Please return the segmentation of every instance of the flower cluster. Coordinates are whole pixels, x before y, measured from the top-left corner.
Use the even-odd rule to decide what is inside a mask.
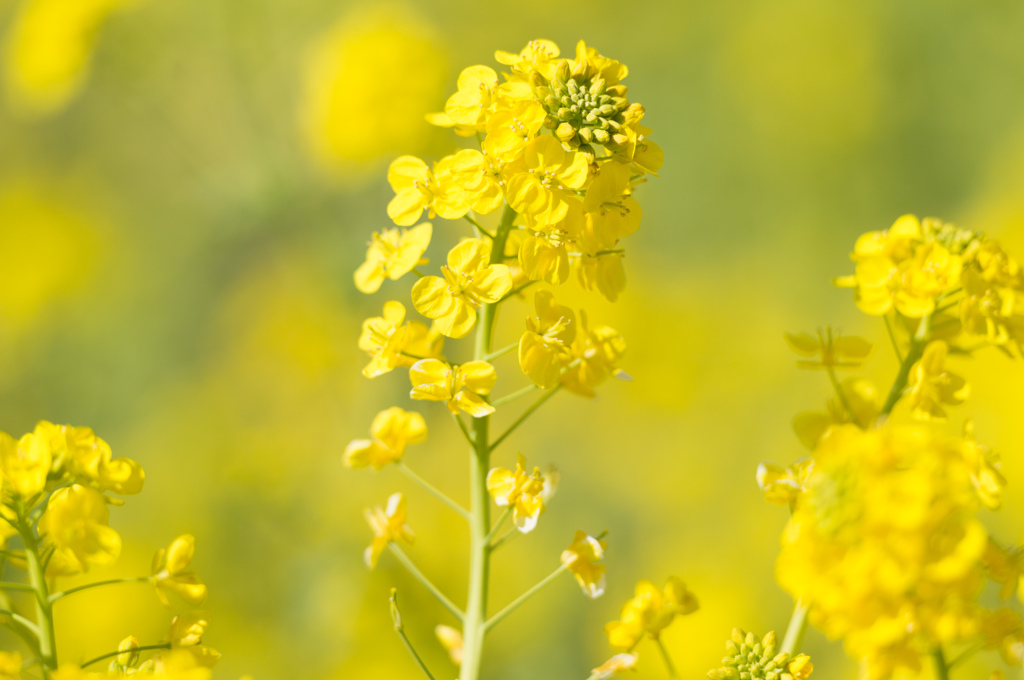
[[[723,667],[708,672],[707,676],[713,680],[803,680],[811,675],[813,667],[808,656],[804,653],[793,657],[787,652],[783,651],[776,653],[777,646],[775,632],[770,632],[760,640],[752,633],[734,628],[731,639],[726,644],[727,655],[723,660]]]

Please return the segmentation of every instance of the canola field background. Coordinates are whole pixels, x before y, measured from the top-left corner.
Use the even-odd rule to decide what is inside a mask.
[[[495,461],[508,467],[519,449],[533,462],[557,464],[563,483],[535,533],[501,550],[491,579],[497,608],[550,572],[573,530],[608,531],[608,593],[590,602],[565,578],[508,618],[488,648],[490,680],[581,677],[611,653],[602,630],[641,578],[682,577],[700,599],[701,610],[673,626],[664,636],[683,677],[699,677],[717,665],[731,628],[783,632],[792,604],[772,578],[786,509],[766,505],[753,477],[759,460],[788,463],[804,453],[788,424],[796,412],[820,408],[831,390],[823,374],[799,371],[782,335],[830,325],[877,342],[867,374],[887,386],[897,370],[881,321],[864,316],[830,279],[853,271],[848,255],[859,233],[886,228],[901,214],[933,215],[991,235],[1019,255],[1024,246],[1024,5],[1011,0],[826,3],[814,0],[611,3],[428,1],[408,4],[305,0],[77,0],[76,9],[23,22],[30,0],[0,0],[4,96],[0,115],[0,428],[17,436],[41,420],[90,426],[120,454],[145,467],[146,489],[110,516],[125,545],[118,566],[82,577],[147,575],[152,552],[186,531],[197,536],[196,568],[210,587],[211,644],[224,654],[217,677],[409,679],[417,673],[391,628],[386,599],[391,585],[400,587],[408,632],[433,668],[451,668],[431,631],[446,613],[389,557],[368,572],[361,555],[371,536],[361,510],[402,489],[418,539],[410,553],[435,582],[461,602],[467,572],[462,521],[391,468],[376,474],[343,469],[340,454],[386,404],[413,408],[400,375],[366,381],[356,343],[362,319],[378,313],[382,297],[361,296],[351,283],[370,233],[388,225],[386,163],[405,152],[433,159],[451,149],[451,132],[428,126],[422,114],[441,110],[462,66],[493,63],[493,50],[518,51],[530,38],[551,38],[569,53],[579,38],[629,66],[630,99],[641,102],[667,159],[659,177],[644,187],[644,221],[626,257],[627,290],[614,307],[595,294],[572,294],[627,338],[629,383],[609,382],[593,402],[562,393],[509,440]],[[969,363],[976,396],[957,412],[1002,454],[1008,483],[1005,506],[991,524],[1005,539],[1020,543],[1024,500],[1024,367],[987,351]],[[71,661],[108,651],[129,633],[144,640],[161,638],[169,616],[147,586],[126,585],[86,593],[60,606],[57,622],[61,656]],[[405,456],[409,465],[460,501],[468,502],[466,447],[440,405],[420,404],[432,436]],[[855,678],[854,663],[813,629],[805,646],[822,680]],[[512,355],[497,361],[500,394],[521,385]],[[514,341],[502,323],[531,311],[525,303],[503,311],[496,346]],[[466,229],[437,218],[434,234],[451,243]],[[658,663],[644,663],[637,680],[664,677]],[[991,660],[958,672],[979,678]]]

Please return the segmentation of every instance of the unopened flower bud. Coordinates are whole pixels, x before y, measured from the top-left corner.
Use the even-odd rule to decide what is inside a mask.
[[[122,640],[117,650],[121,652],[117,657],[117,664],[123,668],[133,666],[139,661],[139,654],[138,649],[140,645],[137,639],[133,635]]]
[[[564,83],[569,80],[571,74],[570,71],[570,66],[568,60],[561,60],[556,69],[555,79]]]
[[[555,130],[555,136],[564,143],[575,137],[576,133],[576,129],[570,124],[566,122],[562,122]]]

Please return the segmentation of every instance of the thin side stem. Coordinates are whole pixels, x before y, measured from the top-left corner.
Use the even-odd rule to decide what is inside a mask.
[[[678,674],[666,647],[665,647],[664,643],[660,637],[654,638],[660,651],[666,667],[670,680],[679,680]]]
[[[499,303],[516,296],[526,289],[534,285],[541,280],[531,280],[521,286],[517,289],[511,291],[499,300]]]
[[[929,330],[929,317],[924,317],[907,353],[904,358],[897,376],[893,384],[879,417],[884,418],[888,417],[901,397],[908,383],[911,370],[913,366],[923,355]]]
[[[390,543],[388,546],[400,563],[409,571],[411,575],[423,585],[438,601],[443,606],[461,622],[464,618],[464,613],[445,596],[441,590],[430,581],[419,569],[405,553],[395,543]]]
[[[484,627],[487,632],[500,622],[564,572],[568,571],[568,567],[563,564],[537,584],[521,595],[487,621]]]
[[[125,653],[120,650],[104,654],[89,660],[79,665],[83,669],[91,665],[99,662],[119,655]],[[137,652],[160,650],[166,650],[171,649],[171,643],[160,643],[162,644],[145,645],[137,647],[130,651]]]
[[[485,360],[489,362],[501,357],[510,352],[515,350],[519,348],[519,344],[520,343],[516,342],[501,349],[490,353],[485,356]]]
[[[799,600],[796,604],[785,634],[780,651],[787,653],[791,656],[794,656],[801,646],[803,637],[807,626],[807,616],[809,607]]]
[[[499,517],[497,521],[496,521],[488,534],[487,539],[488,544],[491,544],[494,538],[507,519],[513,511],[513,506],[510,505],[506,507],[503,513]]]
[[[885,315],[884,318],[887,331],[895,353],[900,363],[903,363],[904,358],[899,346],[889,315]]]
[[[44,672],[44,676],[48,676],[48,671],[57,669],[58,665],[53,617],[45,571],[39,556],[39,542],[34,529],[25,522],[24,509],[19,510],[19,533],[24,544],[26,564],[30,582],[35,590],[35,598],[37,618],[37,632],[39,643],[39,654]]]
[[[0,615],[4,615],[10,617],[12,620],[38,637],[39,632],[38,627],[34,622],[19,614],[10,610],[4,609],[0,609]]]
[[[397,592],[393,587],[389,601],[395,630],[401,639],[407,649],[419,667],[430,680],[436,680],[425,663],[416,651],[411,642],[405,633],[402,619],[397,602]]]
[[[29,591],[35,592],[35,588],[29,584],[5,582],[0,582],[0,590]]]
[[[491,402],[492,406],[498,407],[516,400],[521,397],[529,394],[539,389],[537,385],[531,384],[521,389],[499,398]]]
[[[404,473],[407,477],[430,493],[443,503],[452,509],[465,519],[468,520],[470,516],[468,511],[458,503],[445,494],[416,473],[402,461],[396,461],[396,467]]]
[[[856,422],[856,417],[838,380],[833,367],[830,365],[825,367],[828,376],[840,403],[852,422]]]
[[[460,415],[453,413],[452,416],[466,440],[470,444],[471,448],[475,446],[473,435],[469,431]]]
[[[944,653],[941,647],[936,647],[932,654],[932,657],[936,673],[936,680],[950,680],[949,667],[946,662]]]
[[[507,542],[521,535],[521,532],[515,529],[511,529],[508,531],[492,544],[491,549],[492,554],[499,548]]]
[[[493,241],[495,236],[482,227],[478,221],[473,218],[467,213],[464,217],[474,228],[476,230],[489,238]]]
[[[492,451],[496,448],[530,416],[534,412],[538,409],[549,399],[563,387],[559,385],[547,392],[530,407],[497,439],[493,443],[491,447]]]
[[[51,603],[55,602],[65,597],[74,593],[98,587],[109,585],[124,583],[152,583],[152,577],[127,577],[91,583],[69,589],[68,590],[52,594],[49,599]]]

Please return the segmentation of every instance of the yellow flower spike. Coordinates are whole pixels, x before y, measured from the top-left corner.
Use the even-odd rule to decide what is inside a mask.
[[[463,637],[461,631],[446,625],[440,624],[435,627],[435,634],[442,646],[447,652],[453,664],[457,666],[461,666],[463,658]]]
[[[928,344],[920,360],[912,366],[909,377],[907,402],[914,417],[925,420],[943,420],[947,417],[943,406],[955,406],[963,403],[969,395],[970,387],[963,378],[945,370],[945,361],[948,354],[948,347],[945,342],[938,340]]]
[[[807,479],[813,469],[814,461],[810,458],[805,458],[784,469],[771,463],[761,462],[757,470],[756,479],[767,501],[775,504],[793,506],[803,491]]]
[[[601,665],[593,669],[589,680],[606,680],[615,676],[625,671],[634,670],[639,656],[635,653],[622,653],[613,656]]]
[[[489,243],[476,239],[467,239],[453,248],[448,254],[447,265],[441,268],[443,277],[427,276],[420,279],[412,288],[413,303],[418,312],[435,321],[439,331],[447,337],[461,338],[468,334],[476,322],[475,307],[497,302],[512,289],[512,277],[507,266],[499,264],[489,264],[491,247]]]
[[[202,644],[202,639],[209,625],[209,613],[204,611],[191,611],[174,617],[168,632],[167,640],[170,645],[170,651],[162,656],[160,664],[168,675],[178,672],[200,668],[209,668],[216,664],[221,655],[217,650]],[[194,676],[208,678],[208,674]],[[192,675],[186,676],[191,680]]]
[[[411,544],[415,537],[411,529],[406,523],[407,517],[406,500],[403,494],[395,493],[388,497],[385,507],[378,506],[365,510],[365,516],[374,534],[371,545],[365,550],[364,557],[367,566],[372,569],[376,566],[380,556],[389,543],[401,539]]]
[[[396,195],[387,206],[387,214],[398,226],[412,226],[426,209],[430,218],[438,215],[446,219],[459,219],[469,211],[469,197],[458,181],[458,176],[453,165],[453,157],[448,157],[437,162],[432,170],[422,159],[411,156],[401,156],[389,165],[388,180]]]
[[[42,544],[53,547],[54,553],[48,568],[49,573],[67,575],[88,571],[90,566],[109,566],[117,560],[121,551],[121,539],[118,533],[108,526],[109,510],[102,493],[92,488],[75,484],[57,490],[50,496],[47,506],[38,523],[39,534],[45,536]]]
[[[22,665],[22,658],[20,653],[12,652],[0,651],[0,680],[20,680],[21,676],[20,673]]]
[[[874,346],[865,339],[854,336],[842,336],[838,333],[834,333],[830,327],[823,331],[819,331],[816,338],[806,333],[794,334],[785,333],[786,342],[793,351],[803,357],[816,357],[816,360],[797,361],[797,367],[808,369],[845,368],[850,369],[859,367],[870,355]]]
[[[531,473],[527,473],[525,466],[525,458],[518,453],[515,472],[498,466],[489,471],[486,482],[488,491],[499,507],[513,507],[513,522],[521,533],[528,533],[535,528],[539,517],[545,511],[545,484],[539,468],[535,467]]]
[[[574,576],[585,594],[591,598],[597,598],[604,594],[606,567],[602,562],[607,543],[603,540],[594,537],[578,529],[571,544],[561,553],[561,562]]]
[[[521,82],[500,83],[496,72],[489,67],[478,65],[463,69],[457,81],[458,91],[449,98],[445,106],[445,113],[457,124],[466,126],[481,131],[485,130],[488,117],[498,107],[509,106],[517,101],[532,98],[532,92],[528,84]]]
[[[26,434],[16,441],[8,434],[0,432],[0,472],[4,479],[4,488],[24,499],[30,498],[43,491],[46,485],[47,476],[51,469],[52,453],[48,433],[43,429],[37,428],[36,432]]]
[[[519,213],[526,215],[542,224],[554,224],[565,218],[570,208],[570,202],[578,201],[574,191],[582,189],[588,178],[588,164],[584,155],[574,152],[566,152],[558,140],[549,136],[538,136],[525,147],[522,157],[512,167],[506,185],[506,195],[510,205]]]
[[[592,398],[596,395],[595,388],[611,376],[627,380],[631,378],[617,366],[626,350],[626,343],[618,332],[608,326],[599,326],[590,330],[586,313],[582,309],[579,314],[579,326],[576,337],[571,346],[573,360],[580,363],[571,366],[561,374],[561,381],[564,387],[575,394]]]
[[[494,57],[498,63],[509,66],[515,76],[526,79],[535,72],[549,80],[553,77],[560,54],[560,49],[553,41],[542,39],[531,40],[518,54],[496,50]]]
[[[450,412],[456,415],[460,409],[473,417],[482,417],[492,413],[496,410],[482,398],[490,393],[497,378],[494,367],[485,361],[471,361],[456,366],[434,359],[428,359],[415,363],[410,370],[410,379],[413,386],[411,397],[418,400],[445,401]]]
[[[521,369],[531,380],[534,384],[543,389],[548,389],[558,384],[562,371],[572,360],[570,347],[576,336],[576,314],[568,307],[556,303],[553,294],[548,291],[541,291],[535,295],[534,300],[537,317],[528,317],[526,323],[527,329],[519,342],[519,360]]]
[[[410,366],[421,358],[440,358],[444,339],[435,329],[416,321],[404,323],[406,314],[405,306],[396,301],[390,301],[384,304],[382,316],[365,319],[357,346],[370,356],[371,360],[363,370],[363,375],[371,379],[389,372],[399,366]]]
[[[370,466],[377,470],[388,464],[401,460],[407,445],[424,441],[427,436],[427,429],[424,419],[419,413],[406,411],[398,407],[392,407],[377,414],[373,420],[370,429],[371,439],[354,440],[345,448],[344,459],[345,465],[352,468],[359,468]]]
[[[429,245],[432,234],[432,224],[424,223],[408,230],[386,229],[372,235],[364,263],[354,272],[354,279],[357,289],[364,293],[374,293],[379,289],[385,279],[397,280],[412,270],[415,266],[428,262],[421,257]]]
[[[174,593],[190,605],[199,605],[207,598],[207,587],[195,572],[189,568],[195,549],[195,540],[192,535],[186,534],[175,539],[167,549],[161,549],[155,554],[152,569],[152,576],[158,597],[165,606],[169,607],[170,603],[167,594]]]

